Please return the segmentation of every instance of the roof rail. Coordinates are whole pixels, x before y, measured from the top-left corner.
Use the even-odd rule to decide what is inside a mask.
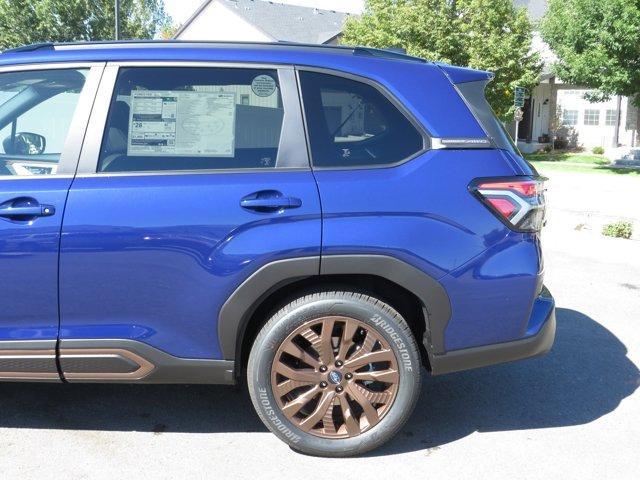
[[[8,49],[1,52],[4,53],[13,53],[30,52],[39,50],[43,49],[47,49],[49,50],[54,49],[55,45],[56,44],[49,42],[45,43],[36,43]]]
[[[397,48],[381,49],[376,48],[364,47],[357,46],[353,48],[355,55],[364,55],[383,58],[390,59],[409,60],[423,63],[427,63],[427,60],[419,57],[409,55],[403,52],[402,49]]]
[[[55,43],[38,43],[5,50],[1,53],[21,53],[42,50],[53,50],[57,47],[64,48],[78,48],[95,46],[110,47],[122,47],[140,45],[180,45],[184,46],[193,45],[222,45],[266,45],[277,46],[336,50],[357,55],[367,56],[390,59],[404,60],[427,63],[425,59],[405,54],[396,48],[388,49],[382,49],[360,46],[310,44],[286,41],[270,42],[194,41],[175,40],[148,40],[98,41]]]

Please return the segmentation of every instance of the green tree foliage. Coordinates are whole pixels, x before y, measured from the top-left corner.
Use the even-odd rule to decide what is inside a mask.
[[[0,0],[0,50],[31,43],[100,40],[114,39],[114,25],[115,21],[114,0]],[[121,0],[120,18],[121,22],[121,39],[150,39],[172,20],[164,11],[164,0]]]
[[[498,116],[505,120],[510,119],[513,112],[514,86],[533,88],[537,83],[541,68],[541,64],[538,54],[531,51],[532,26],[525,9],[515,9],[512,0],[367,0],[364,15],[359,18],[351,18],[347,23],[342,42],[349,45],[369,46],[378,48],[403,47],[409,54],[433,60],[495,72],[495,79],[487,87],[487,98]]]
[[[596,89],[596,94],[591,96],[593,100],[605,99],[613,95],[633,96],[640,94],[640,0],[550,0],[549,9],[541,24],[541,30],[543,37],[557,56],[558,60],[554,67],[555,72],[564,82],[576,84]],[[640,105],[640,96],[636,96],[636,103]]]

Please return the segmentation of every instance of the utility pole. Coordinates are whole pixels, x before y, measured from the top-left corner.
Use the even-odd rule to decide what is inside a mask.
[[[120,40],[120,19],[119,15],[120,9],[120,0],[115,0],[115,39],[116,41]]]

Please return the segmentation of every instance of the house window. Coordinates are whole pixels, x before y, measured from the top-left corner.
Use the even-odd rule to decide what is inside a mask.
[[[600,111],[595,109],[586,109],[584,112],[584,125],[599,125]]]
[[[606,111],[606,115],[605,122],[606,126],[615,126],[618,116],[617,110],[613,109],[607,109]]]
[[[247,94],[242,94],[240,97],[240,104],[243,105],[250,105],[250,96]]]
[[[564,109],[563,112],[562,124],[566,126],[572,126],[577,124],[578,115],[578,111],[576,110],[570,110]]]

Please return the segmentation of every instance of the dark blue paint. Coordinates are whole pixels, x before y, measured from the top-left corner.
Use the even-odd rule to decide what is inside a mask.
[[[476,177],[511,176],[515,174],[514,165],[498,150],[435,150],[396,168],[353,171],[316,171],[315,175],[320,189],[324,217],[323,254],[367,253],[392,255],[417,267],[441,283],[450,295],[453,314],[446,331],[445,341],[447,349],[457,349],[516,339],[524,335],[538,281],[539,253],[535,238],[514,233],[505,226],[466,189]]]
[[[493,73],[463,67],[453,66],[441,63],[436,63],[445,73],[452,83],[456,84],[470,82],[486,80],[493,78]]]
[[[317,191],[311,172],[265,172],[135,176],[76,178],[69,194],[61,246],[60,285],[62,325],[61,338],[124,338],[142,340],[173,355],[194,358],[221,358],[217,338],[217,315],[228,296],[252,273],[269,261],[320,254],[320,208]],[[254,192],[273,190],[301,200],[301,207],[265,213],[248,210],[241,206],[242,199]]]
[[[2,309],[0,319],[0,340],[56,340],[58,331],[58,252],[63,209],[71,179],[49,177],[47,178],[0,179],[0,205],[9,203],[17,199],[27,199],[35,200],[41,204],[48,204],[56,207],[56,212],[53,216],[31,218],[23,221],[0,217],[0,304]]]
[[[531,169],[521,158],[496,150],[434,150],[393,168],[355,170],[275,171],[232,173],[116,176],[97,176],[70,180],[58,178],[3,180],[0,184],[0,203],[26,196],[56,207],[55,215],[20,223],[0,218],[0,300],[4,308],[0,323],[0,339],[55,339],[58,333],[58,306],[61,314],[60,338],[120,338],[141,340],[174,355],[195,358],[220,358],[216,316],[229,295],[255,271],[268,262],[293,257],[355,253],[388,254],[410,263],[442,283],[451,298],[452,316],[445,334],[446,347],[451,350],[521,338],[537,333],[550,306],[535,297],[541,282],[542,264],[538,237],[511,232],[466,189],[474,178],[531,174]],[[270,46],[255,48],[136,47],[126,48],[87,48],[0,55],[0,65],[54,62],[150,60],[223,61],[306,65],[329,68],[366,76],[381,83],[411,111],[432,136],[444,137],[483,137],[483,131],[449,82],[475,81],[487,73],[408,61],[393,61],[344,53],[307,51]],[[58,292],[58,243],[60,248]]]

